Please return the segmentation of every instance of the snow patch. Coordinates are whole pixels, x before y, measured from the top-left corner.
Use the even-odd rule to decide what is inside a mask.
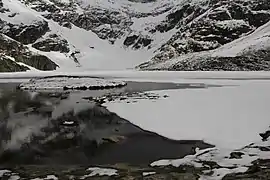
[[[248,36],[245,36],[225,45],[217,49],[210,52],[210,53],[214,58],[214,56],[223,57],[232,57],[243,54],[244,52],[249,51],[253,51],[261,49],[269,48],[270,36],[270,22],[269,22],[264,25],[260,27]]]
[[[156,174],[156,172],[143,172],[142,174],[143,176],[147,176]]]
[[[62,124],[67,125],[71,125],[75,123],[72,121],[66,121]]]
[[[86,170],[91,172],[91,173],[87,175],[82,176],[80,179],[85,179],[89,177],[98,176],[112,176],[117,175],[117,170],[113,169],[106,168],[92,167],[93,168],[89,168]]]
[[[0,177],[4,177],[2,176],[7,173],[11,173],[11,171],[9,170],[0,170]]]
[[[14,175],[8,178],[10,179],[7,180],[19,180],[20,178],[20,176],[16,175]]]
[[[227,29],[231,30],[241,27],[245,26],[249,26],[249,24],[243,20],[238,20],[232,19],[234,20],[230,20],[218,21],[216,24],[217,26],[223,29]]]
[[[241,152],[243,155],[239,158],[230,158],[232,151],[225,148],[218,149],[220,148],[213,148],[201,150],[197,152],[193,155],[189,155],[181,159],[169,160],[161,160],[151,163],[151,166],[166,166],[171,165],[177,167],[184,165],[188,165],[200,168],[204,167],[207,168],[208,164],[203,162],[215,162],[221,167],[208,170],[204,170],[202,175],[200,176],[200,180],[219,180],[223,178],[226,174],[245,172],[249,169],[247,168],[252,165],[252,162],[258,159],[269,159],[270,151],[262,151],[257,147],[269,147],[270,143],[270,140],[264,142],[263,141],[259,141],[250,145],[240,149],[237,149],[233,152]]]

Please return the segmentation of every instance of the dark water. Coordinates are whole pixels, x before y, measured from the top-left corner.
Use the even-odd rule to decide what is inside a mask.
[[[99,97],[109,93],[140,92],[152,90],[196,88],[205,88],[210,87],[201,83],[197,85],[183,84],[140,82],[128,82],[127,86],[119,89],[88,91],[40,91],[36,92],[30,91],[24,91],[16,89],[17,83],[0,84],[0,165],[4,167],[8,165],[29,164],[45,165],[56,164],[64,165],[81,164],[114,164],[118,163],[139,164],[148,164],[156,160],[172,158],[181,158],[189,154],[194,153],[195,147],[206,148],[211,146],[200,141],[176,141],[168,139],[152,132],[145,131],[119,116],[113,112],[109,112],[106,108],[91,101],[83,99],[85,97]]]

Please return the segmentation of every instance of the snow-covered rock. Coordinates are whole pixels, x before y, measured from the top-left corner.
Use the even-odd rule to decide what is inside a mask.
[[[33,79],[28,82],[23,82],[25,83],[20,84],[19,88],[29,90],[33,89],[37,90],[54,89],[65,89],[63,90],[72,89],[86,90],[88,89],[93,90],[110,88],[121,87],[125,86],[126,84],[125,82],[121,81],[106,79],[97,78],[89,77],[75,77],[61,76],[58,76],[54,77],[47,77],[43,78]]]
[[[210,51],[192,53],[184,55],[174,58],[170,60],[158,61],[150,61],[146,63],[140,65],[139,68],[144,69],[151,69],[182,70],[205,70],[209,71],[216,70],[226,70],[245,71],[250,70],[254,71],[263,70],[270,70],[270,30],[270,21],[264,25],[260,27],[250,34],[237,39],[218,48]]]
[[[108,168],[90,167],[92,168],[89,168],[86,170],[91,172],[91,173],[87,175],[82,176],[80,179],[85,179],[89,177],[98,176],[113,176],[117,175],[117,170]]]

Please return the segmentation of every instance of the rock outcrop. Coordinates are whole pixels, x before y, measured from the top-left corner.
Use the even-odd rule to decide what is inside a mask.
[[[163,61],[169,61],[174,58],[187,54],[195,52],[207,51],[219,48],[226,44],[249,34],[259,27],[267,23],[270,19],[270,10],[268,1],[225,1],[227,0],[217,1],[211,0],[207,5],[203,3],[195,4],[187,4],[183,6],[176,11],[168,15],[166,20],[157,26],[156,27],[156,31],[165,32],[177,27],[178,32],[172,36],[170,40],[164,44],[159,48],[158,52],[151,60],[153,63]],[[202,61],[199,60],[192,63],[187,59],[182,62],[178,62],[172,67],[168,67],[168,69],[177,70],[257,70],[270,70],[267,66],[267,59],[263,59],[262,62],[252,61],[249,57],[247,61],[245,56],[241,56],[239,57],[228,57],[206,58]],[[245,68],[240,67],[234,68],[235,66],[232,61],[234,61],[242,66],[246,64]],[[144,64],[143,65],[144,69],[148,69]],[[252,62],[255,68],[250,66]],[[257,56],[261,57],[260,52]],[[262,67],[257,63],[262,64]],[[152,69],[150,64],[149,69]]]
[[[40,70],[45,70],[43,71],[50,70],[55,70],[58,66],[57,64],[52,61],[48,58],[46,56],[31,52],[28,47],[17,41],[8,38],[4,35],[0,35],[0,53],[1,51],[0,57],[5,59],[6,63],[3,62],[3,64],[9,64],[11,68],[7,70],[6,71],[10,72],[23,71],[30,69],[16,63],[16,62],[20,62]],[[2,65],[3,68],[2,73],[3,71],[4,73],[6,68]],[[10,58],[14,60],[11,64],[10,59]],[[6,56],[10,57],[8,62]],[[24,67],[22,68],[17,68],[19,67]]]

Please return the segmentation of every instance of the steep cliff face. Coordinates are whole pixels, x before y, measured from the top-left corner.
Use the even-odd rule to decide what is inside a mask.
[[[176,28],[178,31],[164,44],[161,47],[150,61],[137,66],[142,69],[189,70],[269,70],[269,45],[269,33],[270,7],[269,1],[240,1],[224,1],[209,1],[205,4],[201,3],[198,5],[187,4],[171,14],[167,17],[167,21],[163,21],[157,28],[161,32]],[[228,53],[223,53],[227,51],[231,51]]]
[[[33,67],[40,70],[54,70],[58,68],[62,70],[124,69],[137,67],[144,70],[155,69],[182,70],[268,70],[268,62],[265,58],[269,51],[265,48],[262,55],[261,48],[258,56],[253,50],[251,58],[246,58],[247,55],[227,58],[223,56],[202,58],[201,53],[209,52],[211,54],[213,50],[218,49],[236,40],[249,36],[270,20],[270,3],[266,0],[239,0],[235,1],[225,0],[220,1],[214,0],[108,0],[101,1],[93,0],[0,0],[0,30],[2,44],[0,50],[2,57],[11,56],[14,65]],[[264,34],[261,41],[267,41],[268,37]],[[192,56],[196,56],[196,63]],[[252,68],[245,63],[252,64]],[[19,68],[13,68],[15,72]],[[2,68],[2,72],[7,70]]]

